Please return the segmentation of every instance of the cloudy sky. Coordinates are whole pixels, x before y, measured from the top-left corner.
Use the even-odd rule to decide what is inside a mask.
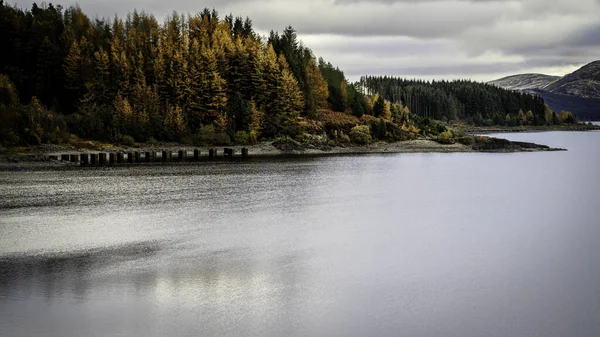
[[[135,8],[152,12],[159,20],[172,11],[196,13],[205,7],[216,8],[222,16],[228,13],[250,17],[258,33],[265,34],[272,29],[281,31],[287,25],[295,26],[301,38],[314,52],[342,69],[352,81],[364,74],[381,75],[385,74],[412,78],[437,79],[468,78],[485,81],[516,73],[533,72],[561,75],[568,73],[589,62],[600,59],[600,0],[331,0],[132,0],[63,0],[53,3],[67,6],[77,2],[88,15],[106,16],[123,15]],[[15,0],[20,7],[30,7],[31,1]]]

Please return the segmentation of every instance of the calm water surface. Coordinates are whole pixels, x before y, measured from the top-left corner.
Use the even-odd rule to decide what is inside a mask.
[[[492,336],[597,337],[600,333],[600,132],[560,133],[510,134],[504,137],[567,148],[568,152],[500,154],[416,154],[353,156],[257,162],[121,168],[0,172],[0,336],[213,336],[230,335],[278,336]]]

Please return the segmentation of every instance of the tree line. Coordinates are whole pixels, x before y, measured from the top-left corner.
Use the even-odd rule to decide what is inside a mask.
[[[195,15],[184,15],[174,12],[161,24],[150,14],[135,11],[123,19],[116,17],[111,20],[91,19],[77,6],[64,9],[59,6],[33,4],[31,11],[9,6],[0,0],[0,38],[3,48],[0,58],[3,98],[3,120],[7,124],[27,124],[22,115],[31,115],[26,111],[30,106],[46,109],[42,114],[58,120],[57,128],[67,128],[81,137],[114,141],[126,135],[143,142],[151,137],[161,140],[179,141],[184,138],[209,137],[206,141],[226,142],[232,139],[297,133],[296,121],[299,117],[314,115],[319,108],[328,108],[330,82],[325,79],[316,59],[310,50],[300,43],[293,27],[286,28],[281,35],[272,31],[268,39],[261,39],[253,29],[251,20],[230,15],[220,18],[217,11],[206,9]],[[36,119],[25,128],[14,127],[13,138],[47,138],[39,126],[42,122]],[[17,102],[21,111],[14,112]]]
[[[547,125],[576,122],[576,117],[568,112],[553,113],[545,103],[541,96],[515,91],[508,90],[484,83],[467,80],[441,81],[432,81],[412,80],[395,77],[381,76],[362,76],[357,84],[358,89],[369,96],[375,93],[382,95],[384,99],[405,104],[413,114],[423,117],[448,121],[465,121],[470,124],[481,125]]]

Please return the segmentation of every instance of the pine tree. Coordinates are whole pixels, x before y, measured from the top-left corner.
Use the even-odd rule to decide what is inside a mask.
[[[113,124],[115,126],[116,136],[130,135],[131,128],[133,119],[133,111],[126,96],[124,99],[120,93],[116,95],[116,96],[113,102],[114,111]]]
[[[110,64],[108,55],[102,48],[94,54],[95,69],[94,74],[86,84],[86,92],[82,101],[83,104],[95,106],[104,104],[111,101],[110,94]]]
[[[111,62],[112,60],[111,78],[113,82],[113,92],[120,93],[125,96],[129,95],[130,87],[129,79],[130,77],[130,69],[127,57],[121,41],[117,38],[115,38],[112,43],[111,48]]]
[[[78,43],[75,39],[72,44],[69,50],[69,53],[65,59],[64,66],[64,70],[67,78],[69,89],[79,94],[79,92],[85,83],[83,80],[83,61],[81,51]]]
[[[384,100],[382,96],[376,95],[378,96],[376,100],[373,105],[373,116],[378,117],[383,117],[383,116],[385,112],[385,104]]]
[[[179,140],[181,136],[185,133],[185,123],[182,110],[178,105],[168,105],[166,111],[164,121],[165,129],[168,139],[173,140]]]
[[[327,108],[327,99],[329,95],[327,83],[324,78],[314,59],[311,58],[306,68],[306,75],[307,79],[305,92],[307,93],[306,100],[306,110],[312,114],[319,108]]]

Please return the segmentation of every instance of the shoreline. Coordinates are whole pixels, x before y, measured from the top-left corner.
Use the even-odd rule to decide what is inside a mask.
[[[500,153],[523,152],[558,151],[564,150],[531,143],[513,142],[502,139],[486,137],[474,137],[474,142],[471,146],[458,143],[450,144],[441,144],[433,140],[422,139],[389,143],[374,143],[366,145],[356,145],[300,144],[291,147],[285,146],[276,147],[272,142],[263,142],[255,145],[239,146],[211,147],[218,150],[219,155],[216,160],[243,160],[279,158],[345,155],[420,153]],[[191,152],[198,148],[201,155],[198,162],[206,162],[215,160],[208,157],[208,147],[197,147],[172,143],[148,146],[130,147],[107,145],[96,149],[80,148],[68,145],[40,145],[32,153],[20,154],[0,154],[0,169],[76,167],[82,167],[76,163],[52,159],[51,156],[59,156],[63,154],[88,154],[101,152],[124,153],[137,151],[142,152],[148,152],[169,151],[176,152],[180,150]],[[185,163],[174,160],[170,162],[130,163],[117,164],[109,166],[122,166],[159,164],[168,165]],[[233,158],[223,156],[223,148],[232,148],[236,152]],[[247,148],[249,153],[247,158],[240,155],[242,148]],[[186,163],[195,163],[187,159]]]
[[[507,127],[500,127],[496,126],[486,127],[475,127],[463,128],[465,132],[472,135],[477,134],[504,133],[528,133],[551,132],[587,132],[600,131],[600,125],[593,124],[595,125],[572,125],[550,126],[529,126]]]

